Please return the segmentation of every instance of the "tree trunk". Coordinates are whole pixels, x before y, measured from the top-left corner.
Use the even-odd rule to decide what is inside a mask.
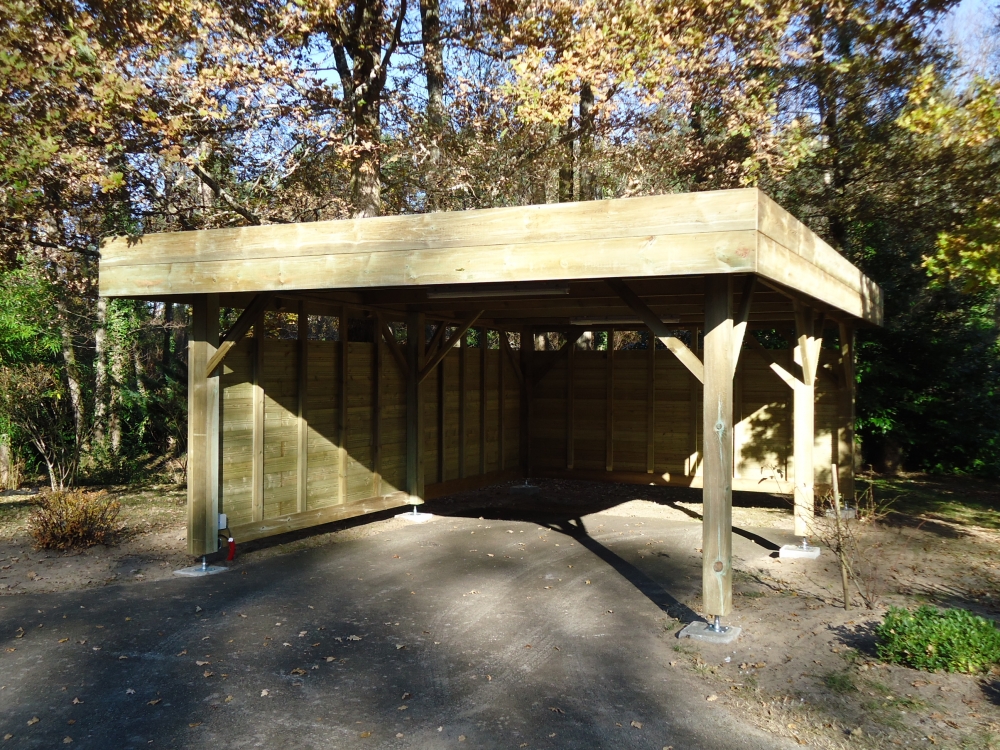
[[[580,125],[579,174],[579,200],[584,201],[594,200],[596,196],[596,187],[593,174],[591,161],[593,150],[593,113],[594,97],[592,89],[588,82],[584,82],[581,87],[580,100]]]
[[[106,340],[107,304],[106,298],[99,297],[97,301],[96,313],[97,319],[95,334],[94,383],[94,430],[93,437],[94,443],[98,446],[102,445],[105,439],[104,426],[106,414],[107,366]]]
[[[85,430],[85,415],[78,366],[72,332],[69,326],[69,313],[63,301],[57,302],[57,308],[60,315],[60,331],[62,355],[65,367],[65,373],[73,414],[76,441],[78,445],[83,445]]]
[[[428,163],[428,176],[426,188],[428,208],[433,211],[441,209],[440,142],[444,126],[444,104],[445,72],[441,39],[440,0],[420,0],[420,7],[423,55],[423,64],[426,81],[428,97],[426,115],[427,124],[431,141]]]
[[[562,128],[565,141],[565,151],[559,167],[559,177],[558,198],[559,202],[572,202],[574,198],[574,140],[567,137],[572,130],[573,125],[572,119]]]
[[[161,369],[168,370],[171,360],[171,346],[173,339],[174,303],[166,302],[164,305],[164,328],[161,357]]]

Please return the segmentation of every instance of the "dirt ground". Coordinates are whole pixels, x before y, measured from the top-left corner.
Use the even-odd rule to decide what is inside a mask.
[[[913,476],[890,480],[870,480],[879,501],[894,501],[891,512],[881,524],[857,526],[865,573],[852,595],[854,609],[844,611],[839,568],[828,549],[815,561],[789,561],[776,557],[777,546],[792,541],[792,512],[785,497],[736,493],[732,520],[737,534],[751,542],[735,560],[734,613],[728,621],[744,628],[740,641],[727,649],[673,639],[670,669],[689,670],[705,681],[706,700],[726,705],[761,729],[815,747],[899,747],[1000,748],[1000,671],[987,676],[928,674],[879,662],[872,630],[890,605],[913,607],[923,603],[966,608],[995,620],[1000,616],[1000,562],[995,553],[1000,536],[1000,493],[985,482]],[[36,552],[26,531],[34,496],[25,492],[0,496],[0,596],[31,592],[65,591],[125,582],[147,582],[171,577],[173,570],[191,562],[184,552],[184,491],[173,486],[151,487],[140,491],[112,488],[123,504],[124,529],[116,545],[72,553]],[[642,531],[649,520],[691,523],[701,519],[700,492],[679,489],[540,480],[538,494],[513,494],[506,485],[431,502],[426,509],[440,515],[489,517],[513,511],[544,525],[547,519],[587,516],[587,525],[629,541],[630,561],[639,567],[680,552]],[[238,564],[352,538],[382,534],[404,523],[384,514],[240,547]],[[656,581],[679,603],[661,625],[670,634],[683,625],[684,611],[700,613],[699,581],[696,568],[683,581]],[[683,551],[695,566],[699,547]]]

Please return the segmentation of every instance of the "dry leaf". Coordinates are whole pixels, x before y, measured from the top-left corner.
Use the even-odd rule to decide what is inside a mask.
[[[225,703],[229,703],[233,701],[233,696],[228,694],[224,701]]]
[[[551,706],[550,705],[549,710],[555,713],[562,714],[566,713],[565,712],[564,710],[558,707]]]
[[[39,717],[35,716],[29,720],[27,721],[27,725],[31,726],[39,722],[40,721]]]
[[[372,733],[369,731],[365,731],[360,733],[360,737],[363,738],[367,738],[371,737]]]
[[[203,674],[204,677],[207,678],[214,676],[214,672],[213,672],[209,670],[205,670]]]
[[[404,692],[401,698],[401,700],[406,700],[412,697],[412,694],[408,692]]]
[[[196,665],[200,667],[201,666],[209,665],[211,663],[208,661],[204,661],[198,660],[200,661],[196,661]]]
[[[402,711],[407,710],[408,706],[404,704],[404,705],[399,706],[397,710],[400,711]]]
[[[265,689],[263,689],[260,694],[260,697],[267,697],[269,694],[269,690]]]
[[[309,632],[305,630],[299,632],[298,637],[302,638],[303,637]]]
[[[185,649],[175,655],[178,656],[182,656],[187,655],[188,651]]]
[[[326,658],[326,662],[331,662],[335,661],[335,657],[331,656],[327,656]]]
[[[630,721],[630,726],[637,729],[641,729],[643,725],[642,723],[635,720]]]
[[[290,674],[297,675],[305,675],[307,671],[301,668],[295,668],[291,670],[290,669]]]
[[[355,635],[348,635],[346,639],[350,641],[358,641],[362,640],[362,637]]]
[[[58,640],[58,643],[64,643],[68,641],[70,639],[66,638],[63,638]]]
[[[189,728],[194,728],[202,725],[202,722],[192,722],[194,723],[189,723]]]
[[[126,690],[126,694],[129,695],[133,695],[135,694],[135,690],[131,688],[127,688]]]
[[[463,742],[466,740],[466,736],[464,735],[459,735],[459,742]]]
[[[79,697],[74,697],[74,698],[72,702],[73,705],[78,705],[83,703],[85,703],[78,698]]]
[[[4,735],[3,739],[6,741],[14,737],[12,733],[8,733]]]
[[[158,698],[156,699],[150,700],[147,705],[152,705],[154,706],[160,703],[162,699]]]
[[[73,740],[70,736],[66,736],[63,740],[63,744],[69,744],[73,742]]]
[[[706,700],[709,702],[713,702],[718,700],[718,696],[714,694],[708,696]]]

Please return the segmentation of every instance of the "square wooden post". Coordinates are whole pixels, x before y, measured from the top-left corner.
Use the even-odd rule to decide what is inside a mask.
[[[841,497],[853,502],[855,495],[855,477],[854,473],[855,451],[854,425],[855,421],[855,371],[854,367],[855,349],[855,333],[851,326],[841,323],[839,329],[842,385],[839,390],[838,409],[837,448]]]
[[[705,289],[704,384],[702,419],[703,451],[703,611],[709,615],[727,616],[732,606],[732,571],[731,564],[732,542],[733,386],[733,345],[732,282],[728,275],[706,276]]]
[[[219,476],[219,368],[206,377],[206,367],[219,345],[219,298],[217,294],[198,295],[192,305],[192,316],[188,346],[188,425],[187,530],[189,554],[199,556],[218,551]]]
[[[796,303],[796,335],[797,345],[794,352],[794,359],[802,368],[803,380],[793,386],[793,444],[794,466],[794,532],[796,536],[806,537],[810,534],[814,512],[814,493],[815,473],[814,456],[815,434],[815,378],[820,350],[821,338],[815,335],[814,328],[813,311]]]
[[[407,361],[408,365],[406,399],[406,433],[407,437],[406,468],[407,489],[410,503],[415,505],[424,503],[424,492],[425,478],[423,461],[424,451],[423,419],[424,405],[419,375],[424,362],[426,343],[425,316],[423,313],[408,313],[406,318],[407,326]]]

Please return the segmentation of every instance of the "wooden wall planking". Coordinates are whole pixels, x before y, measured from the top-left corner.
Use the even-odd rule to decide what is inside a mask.
[[[613,471],[628,475],[648,471],[652,447],[652,471],[656,474],[702,477],[700,458],[701,386],[675,357],[664,351],[651,358],[647,350],[617,350],[609,372],[607,351],[576,350],[573,357],[573,411],[574,471],[607,471],[606,455],[613,457]],[[739,396],[734,415],[734,478],[741,479],[740,488],[759,486],[760,491],[776,492],[778,485],[794,479],[791,420],[792,392],[756,353],[744,348],[734,387]],[[533,466],[540,471],[566,471],[567,361],[563,359],[533,387],[531,437]],[[830,468],[837,448],[838,393],[829,379],[819,378],[816,389],[816,436],[814,454],[817,487],[829,484]],[[821,364],[836,365],[839,354],[833,350],[823,350]],[[777,360],[791,369],[791,350],[773,351]],[[539,351],[533,354],[539,363],[558,356],[555,352]],[[614,402],[609,410],[606,396],[609,376],[612,380]],[[611,414],[612,440],[609,451],[606,417]],[[653,399],[652,420],[649,413],[650,391]],[[652,446],[646,440],[651,427]]]
[[[374,343],[350,341],[345,368],[340,341],[305,341],[304,401],[301,405],[306,421],[305,510],[298,508],[301,465],[298,460],[300,421],[300,341],[245,338],[233,348],[221,369],[221,510],[248,539],[345,517],[332,506],[358,509],[392,507],[376,499],[406,490],[406,380],[393,356],[377,356]],[[518,470],[521,399],[517,377],[501,351],[466,347],[466,478],[508,476],[500,473],[500,368],[504,366],[504,453],[507,472]],[[443,441],[438,440],[439,391],[433,378],[424,385],[424,463],[429,488],[458,479],[459,415],[458,371],[459,354],[457,350],[442,361],[444,406]],[[263,455],[260,494],[262,508],[259,518],[254,515],[254,441],[259,439]],[[255,435],[255,367],[259,372],[259,395],[262,405],[259,435]],[[445,476],[438,476],[438,446],[444,444]],[[345,431],[344,452],[345,477],[341,470],[341,424]],[[485,467],[480,464],[480,437],[485,436]],[[485,399],[480,396],[482,376],[486,382]],[[342,380],[346,374],[346,391],[342,391]]]

